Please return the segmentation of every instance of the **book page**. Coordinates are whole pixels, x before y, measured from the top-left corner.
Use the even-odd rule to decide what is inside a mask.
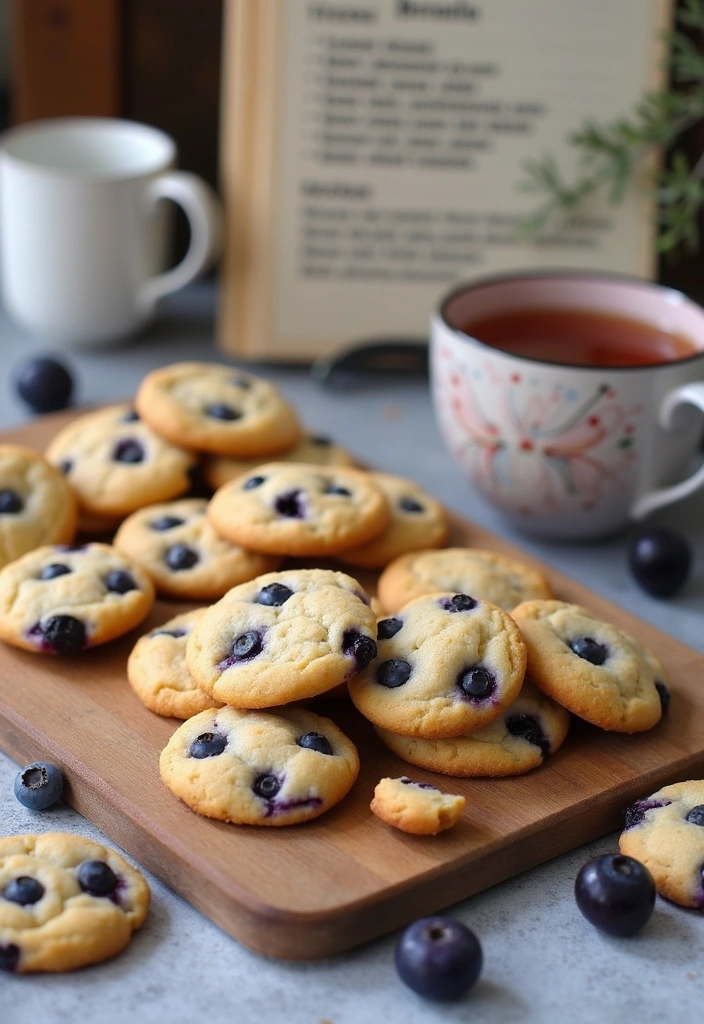
[[[564,140],[588,118],[604,121],[626,113],[657,80],[662,51],[659,37],[670,11],[661,0],[285,0],[278,0],[279,29],[271,203],[273,240],[266,267],[249,267],[253,274],[269,274],[269,339],[257,339],[256,348],[276,347],[279,355],[319,352],[339,343],[374,336],[426,336],[429,313],[452,283],[499,272],[537,268],[590,268],[651,276],[655,268],[651,201],[642,185],[632,187],[620,206],[594,201],[568,229],[532,240],[521,237],[516,227],[541,201],[520,191],[524,162],[553,152],[568,176],[575,163]]]

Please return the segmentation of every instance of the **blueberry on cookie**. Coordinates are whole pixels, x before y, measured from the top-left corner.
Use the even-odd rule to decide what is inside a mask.
[[[52,654],[75,654],[124,634],[141,622],[149,612],[154,602],[154,587],[146,573],[109,545],[94,543],[80,546],[45,546],[32,551],[0,570],[0,638],[10,644],[30,651]]]
[[[275,712],[247,711],[225,706],[219,710],[204,711],[185,722],[177,729],[162,752],[160,760],[161,777],[168,788],[191,808],[203,815],[238,824],[273,826],[291,825],[318,817],[342,799],[352,787],[360,768],[356,748],[331,721],[304,710],[279,708]]]
[[[49,832],[39,835],[19,835],[0,838],[0,969],[12,973],[57,972],[70,970],[106,960],[121,951],[128,943],[132,933],[142,925],[149,907],[150,890],[143,876],[115,851],[78,835]]]

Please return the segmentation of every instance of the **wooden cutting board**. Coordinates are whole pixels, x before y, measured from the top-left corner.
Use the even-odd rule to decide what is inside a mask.
[[[142,707],[125,679],[125,663],[136,634],[76,657],[41,657],[0,645],[0,747],[21,764],[44,758],[59,765],[67,778],[66,799],[141,863],[239,941],[264,954],[291,959],[309,959],[342,951],[457,901],[620,826],[623,808],[634,799],[671,782],[704,775],[704,657],[556,572],[547,570],[557,596],[584,604],[629,631],[657,652],[671,672],[673,695],[669,715],[652,732],[634,736],[607,734],[575,720],[564,747],[539,770],[514,779],[456,780],[413,769],[412,776],[466,796],[468,805],[457,827],[436,837],[413,837],[388,828],[368,811],[374,787],[381,776],[404,774],[404,764],[382,746],[369,726],[344,700],[320,705],[360,747],[362,770],[353,791],[342,803],[311,824],[277,829],[230,825],[200,817],[177,800],[159,781],[158,754],[179,722],[158,717]],[[490,548],[530,562],[523,552],[482,529],[456,519],[450,543]],[[41,448],[71,413],[47,417],[2,438]],[[169,618],[178,608],[163,602],[137,632],[142,633]]]

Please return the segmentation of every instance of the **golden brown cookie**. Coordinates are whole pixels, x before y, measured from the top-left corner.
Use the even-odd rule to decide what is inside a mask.
[[[114,517],[123,517],[136,509],[157,501],[169,500],[186,492],[190,485],[190,472],[195,463],[193,454],[162,439],[126,404],[99,409],[73,420],[56,435],[47,448],[46,458],[63,473],[77,496],[80,508],[91,515]]]
[[[75,495],[62,474],[38,453],[20,445],[2,444],[0,448],[0,567],[39,546],[57,543],[67,543],[73,539],[76,524],[77,506]]]
[[[340,552],[339,559],[346,564],[367,568],[382,568],[398,557],[409,552],[440,547],[445,543],[449,530],[449,520],[444,507],[414,482],[398,476],[382,473],[370,473],[371,478],[383,492],[389,506],[391,518],[385,530],[378,536],[364,545]]]
[[[240,708],[270,707],[314,696],[332,689],[369,663],[376,653],[376,619],[358,582],[344,573],[319,569],[296,569],[265,575],[236,587],[206,611],[187,642],[187,664],[198,685],[215,699]]]
[[[369,807],[375,815],[388,824],[402,831],[417,835],[435,835],[452,827],[460,817],[466,803],[465,796],[444,793],[431,784],[416,782],[405,776],[398,778],[382,778],[375,788],[374,797]]]
[[[142,925],[149,907],[150,890],[143,876],[116,851],[78,835],[56,832],[47,832],[40,835],[17,835],[0,838],[0,970],[19,974],[43,971],[55,972],[66,971],[104,961],[121,951],[128,943],[132,933]]]
[[[390,511],[383,493],[366,472],[345,467],[321,467],[304,464],[267,463],[258,467],[253,474],[237,478],[218,490],[209,504],[208,515],[217,533],[229,540],[246,548],[272,554],[302,556],[331,555],[369,541],[383,531],[389,521]]]
[[[625,815],[626,826],[619,839],[619,847],[622,854],[633,857],[643,863],[653,875],[658,894],[683,906],[704,910],[704,780],[692,780],[667,786],[628,808]]]
[[[276,454],[277,462],[303,463],[327,466],[333,465],[354,466],[354,461],[350,454],[324,435],[307,433],[290,450]],[[267,457],[257,457],[249,459],[238,459],[226,456],[208,455],[203,459],[202,468],[203,478],[214,491],[232,480],[246,473],[250,474],[265,461],[272,461]]]
[[[486,550],[470,548],[448,548],[439,551],[433,550],[413,552],[398,558],[389,565],[381,575],[378,586],[378,596],[388,613],[394,613],[410,601],[424,594],[443,592],[465,593],[490,602],[508,611],[523,601],[534,598],[550,598],[552,594],[549,584],[541,572],[516,560]]]
[[[115,547],[137,563],[149,574],[159,593],[191,600],[216,600],[235,585],[276,569],[280,562],[280,558],[249,551],[218,536],[206,516],[207,500],[195,498],[149,506],[130,515],[121,525],[114,539]]]
[[[158,434],[175,444],[198,450],[237,457],[269,456],[288,449],[301,437],[301,429],[295,411],[271,382],[233,367],[197,362],[185,362],[170,365],[153,371],[144,378],[135,397],[136,409]]]
[[[480,728],[499,716],[516,698],[523,682],[526,662],[526,650],[520,631],[508,614],[498,607],[463,594],[420,597],[404,607],[396,616],[378,622],[377,656],[366,668],[349,681],[350,696],[358,709],[376,725],[402,735],[438,739],[462,735]]]
[[[190,719],[177,729],[162,752],[160,760],[161,777],[168,788],[199,814],[238,824],[281,826],[296,824],[318,817],[345,797],[360,771],[356,747],[330,720],[301,709],[278,708],[275,712],[245,711],[226,706],[218,710],[207,710]]]
[[[668,692],[665,669],[654,655],[626,633],[580,606],[559,601],[536,601],[522,603],[511,613],[524,636],[528,652],[528,673],[538,686],[555,700],[578,716],[606,730],[630,733],[650,729],[660,720],[663,708],[661,693]]]
[[[206,609],[200,608],[174,617],[138,640],[129,656],[127,664],[127,676],[131,686],[144,705],[150,710],[163,716],[186,719],[207,709],[221,706],[220,702],[216,701],[198,688],[186,665],[186,647],[189,636]]]
[[[377,726],[376,731],[386,746],[406,762],[442,774],[459,777],[498,777],[522,774],[542,764],[545,758],[561,746],[567,734],[569,725],[569,713],[526,679],[517,697],[510,706],[489,724],[465,736],[435,740],[397,735]]]

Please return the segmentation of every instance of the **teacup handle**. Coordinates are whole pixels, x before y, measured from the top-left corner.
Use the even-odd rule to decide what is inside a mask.
[[[672,486],[656,489],[645,494],[638,499],[631,510],[631,517],[638,521],[657,509],[688,496],[704,485],[704,464],[684,480]],[[692,405],[704,412],[704,382],[691,382],[676,388],[665,396],[659,412],[659,424],[665,430],[671,429],[676,409],[683,404]]]
[[[200,274],[219,254],[222,243],[222,215],[220,203],[215,193],[205,181],[193,173],[182,171],[170,171],[154,179],[147,192],[146,200],[151,208],[160,199],[169,199],[181,206],[188,220],[190,231],[190,244],[182,261],[169,270],[150,279],[142,286],[139,296],[140,302],[146,310],[150,311],[159,299],[183,287]]]

